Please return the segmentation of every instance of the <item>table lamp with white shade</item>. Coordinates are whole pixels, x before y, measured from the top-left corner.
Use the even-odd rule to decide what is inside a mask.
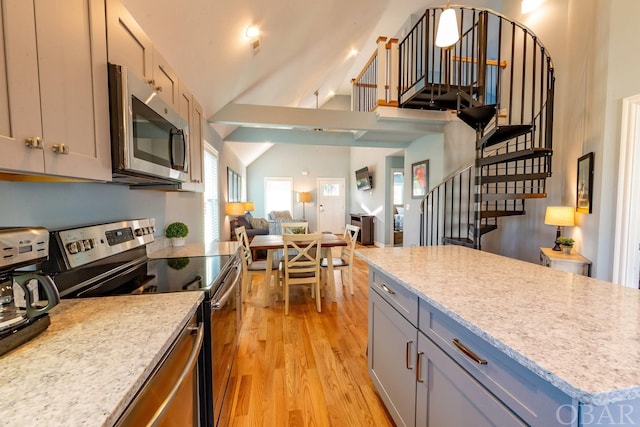
[[[548,225],[552,225],[557,227],[555,245],[552,249],[556,252],[561,250],[558,240],[562,233],[562,226],[574,226],[575,224],[574,220],[575,212],[574,208],[570,206],[548,206],[546,209],[544,223]]]

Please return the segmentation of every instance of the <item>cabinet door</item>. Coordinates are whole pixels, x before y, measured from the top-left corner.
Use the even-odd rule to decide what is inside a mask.
[[[197,185],[196,191],[204,191],[203,162],[203,152],[204,148],[203,143],[203,137],[204,119],[202,107],[199,104],[194,98],[192,101],[192,119],[190,125],[190,154],[191,164],[190,172],[191,182]]]
[[[179,81],[177,75],[170,65],[158,51],[154,49],[153,52],[153,75],[152,84],[157,94],[176,111],[180,111]]]
[[[37,35],[45,167],[46,174],[101,180],[111,180],[111,171],[106,54],[106,37],[104,4],[103,0],[66,0],[62,2],[53,2],[49,0],[36,0],[36,31]]]
[[[106,0],[108,59],[110,63],[126,66],[128,69],[140,78],[148,82],[153,81],[153,49],[151,41],[144,32],[121,2],[117,0]]]
[[[40,107],[39,81],[36,48],[35,15],[33,2],[22,0],[0,0],[0,151],[0,169],[44,173],[44,154],[41,143],[42,133]],[[40,144],[38,148],[29,148],[25,143],[28,138],[32,138]]]
[[[418,331],[417,379],[416,402],[416,426],[471,426],[477,427],[488,426],[522,426],[527,425],[444,352],[422,333]]]
[[[370,376],[387,409],[398,426],[413,426],[415,422],[415,371],[417,331],[415,327],[394,309],[370,287],[369,292],[369,311],[368,364]]]

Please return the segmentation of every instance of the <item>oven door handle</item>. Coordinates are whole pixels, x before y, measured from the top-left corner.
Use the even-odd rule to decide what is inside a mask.
[[[197,327],[191,326],[187,328],[192,334],[197,330],[195,342],[192,348],[191,352],[183,370],[168,395],[153,415],[153,417],[147,425],[150,426],[156,426],[161,421],[164,414],[176,396],[180,387],[191,372],[197,362],[204,336],[204,324],[200,323]]]
[[[225,306],[234,291],[236,287],[240,281],[241,275],[241,271],[236,264],[232,267],[236,269],[236,275],[232,281],[232,283],[220,298],[215,301],[211,301],[211,308],[214,310],[218,310]]]

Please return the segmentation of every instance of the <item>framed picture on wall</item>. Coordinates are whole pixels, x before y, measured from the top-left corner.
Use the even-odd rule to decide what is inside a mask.
[[[586,154],[578,159],[577,170],[577,189],[576,212],[592,214],[592,201],[594,165],[593,166],[594,157],[594,153],[592,152]]]
[[[411,169],[411,198],[422,198],[427,194],[429,170],[428,165],[428,160],[424,160],[419,162],[413,163]]]

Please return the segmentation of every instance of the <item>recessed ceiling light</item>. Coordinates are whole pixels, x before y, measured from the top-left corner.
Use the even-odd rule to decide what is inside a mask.
[[[251,40],[256,38],[260,35],[260,31],[258,27],[254,25],[251,25],[246,28],[245,32],[245,36],[246,38]]]
[[[358,50],[354,48],[355,49],[351,49],[349,53],[349,57],[356,57],[354,56],[358,55]]]

